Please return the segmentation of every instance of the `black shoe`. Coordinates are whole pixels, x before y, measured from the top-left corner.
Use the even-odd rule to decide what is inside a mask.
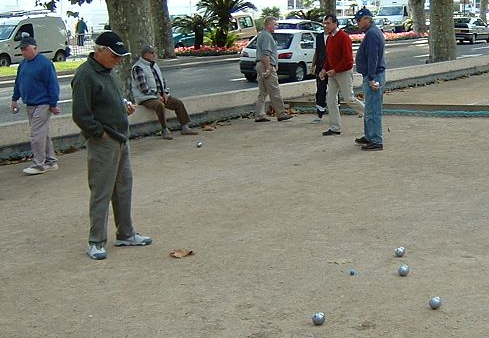
[[[383,145],[381,144],[372,143],[368,143],[368,144],[362,146],[362,150],[369,151],[376,151],[383,150]]]
[[[294,117],[293,116],[285,113],[282,114],[277,117],[277,121],[285,121],[290,119]]]
[[[338,131],[334,131],[330,129],[329,129],[321,134],[324,136],[336,135],[340,135],[342,133]]]
[[[270,119],[263,117],[262,118],[256,119],[255,118],[255,122],[270,122]]]
[[[369,142],[366,138],[365,136],[360,137],[362,138],[357,138],[355,139],[355,143],[359,145],[365,145],[369,143]]]

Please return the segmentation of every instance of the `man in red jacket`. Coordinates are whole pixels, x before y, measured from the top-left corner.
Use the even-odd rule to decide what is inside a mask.
[[[325,17],[324,23],[325,25],[325,34],[327,34],[326,55],[326,59],[322,70],[319,75],[322,79],[328,77],[327,105],[329,113],[329,120],[330,126],[328,130],[322,133],[325,136],[341,134],[341,119],[339,111],[338,94],[340,91],[344,101],[360,116],[363,116],[364,107],[363,103],[354,97],[353,86],[353,63],[352,42],[348,34],[338,28],[338,21],[336,15],[330,14]]]

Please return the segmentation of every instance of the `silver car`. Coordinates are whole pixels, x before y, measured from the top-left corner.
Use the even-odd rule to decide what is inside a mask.
[[[469,41],[470,44],[474,44],[478,40],[485,40],[489,43],[489,28],[485,22],[481,18],[473,17],[455,17],[454,20],[456,41],[457,40],[462,43],[464,41]]]

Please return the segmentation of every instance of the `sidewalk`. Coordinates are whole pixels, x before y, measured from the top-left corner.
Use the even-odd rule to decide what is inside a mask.
[[[342,136],[322,137],[326,124],[310,125],[313,115],[298,115],[289,122],[257,124],[251,119],[237,119],[195,137],[175,135],[173,142],[151,137],[131,141],[132,163],[134,177],[133,216],[137,231],[154,238],[153,246],[138,248],[114,248],[114,223],[111,215],[107,260],[94,262],[83,253],[88,232],[88,194],[85,150],[59,157],[60,170],[35,177],[22,176],[23,164],[0,167],[1,226],[0,299],[4,309],[0,322],[5,337],[92,337],[104,332],[103,337],[295,338],[300,337],[484,337],[489,330],[489,309],[481,300],[488,299],[487,206],[489,191],[487,185],[489,118],[430,118],[410,116],[385,116],[391,132],[385,131],[385,149],[381,152],[363,152],[352,141],[362,134],[362,119],[344,115]],[[487,103],[486,85],[489,75],[483,75],[385,94],[385,103]],[[178,248],[192,249],[195,255],[180,259],[170,258],[169,251]],[[322,327],[313,326],[310,319],[315,311],[324,311],[328,319]],[[428,308],[428,299],[439,295],[444,303],[437,312]],[[396,274],[400,263],[410,264],[411,273],[403,279]],[[396,246],[405,246],[407,254],[399,259],[393,255]]]

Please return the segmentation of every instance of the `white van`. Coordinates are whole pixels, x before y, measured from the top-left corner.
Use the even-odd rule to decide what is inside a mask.
[[[8,66],[13,63],[19,63],[23,58],[20,49],[14,49],[19,45],[22,33],[27,32],[30,36],[35,38],[40,52],[53,61],[65,61],[70,52],[67,40],[67,33],[65,25],[61,17],[53,15],[44,11],[19,11],[15,12],[0,13],[0,66]]]
[[[251,15],[244,13],[232,13],[232,18],[230,28],[230,32],[234,33],[238,38],[239,40],[250,39],[257,35],[257,31],[255,23]]]

